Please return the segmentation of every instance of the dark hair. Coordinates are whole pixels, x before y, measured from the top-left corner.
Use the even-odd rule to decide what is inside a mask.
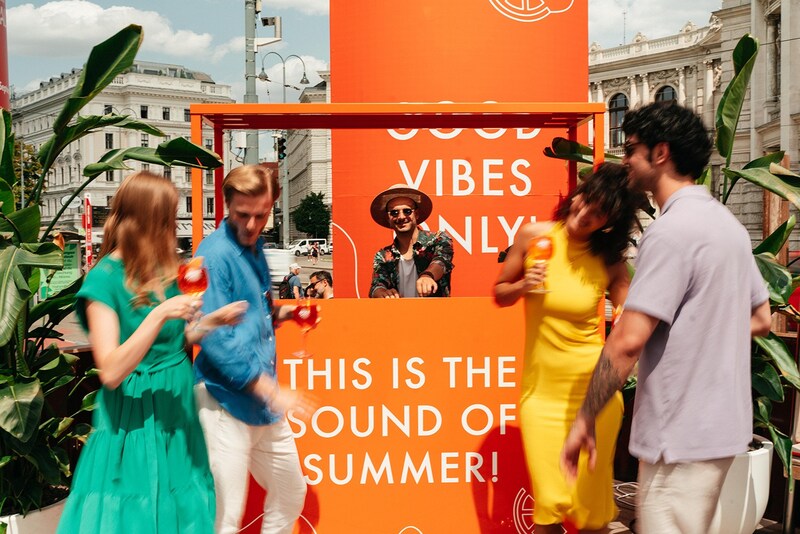
[[[333,283],[332,276],[328,271],[321,270],[313,273],[309,276],[316,278],[320,280],[325,280],[330,287],[333,287]]]
[[[692,176],[695,180],[701,176],[709,161],[712,149],[712,140],[700,117],[692,111],[673,102],[654,103],[628,112],[624,116],[622,128],[627,137],[636,135],[639,141],[652,148],[663,141],[669,144],[671,158],[679,174]]]
[[[645,200],[644,195],[628,187],[627,170],[623,165],[612,163],[601,163],[596,170],[583,181],[565,198],[561,201],[554,214],[554,220],[565,221],[568,215],[574,198],[580,194],[585,204],[595,206],[608,218],[605,228],[597,230],[589,236],[589,246],[592,253],[603,258],[604,262],[609,265],[622,261],[629,242],[629,236],[637,221],[636,212]]]

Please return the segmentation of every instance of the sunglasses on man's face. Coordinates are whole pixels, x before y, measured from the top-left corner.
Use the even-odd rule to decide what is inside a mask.
[[[625,156],[627,157],[631,157],[635,151],[636,147],[639,145],[643,144],[643,142],[626,142],[623,146],[623,151]]]
[[[399,216],[401,212],[405,216],[410,216],[414,211],[414,209],[409,208],[405,208],[403,209],[396,209],[388,210],[388,213],[390,217],[395,218]]]

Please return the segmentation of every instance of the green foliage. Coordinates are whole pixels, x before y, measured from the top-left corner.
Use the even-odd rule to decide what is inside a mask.
[[[55,121],[52,136],[34,157],[28,146],[22,153],[26,190],[25,207],[18,206],[19,160],[14,160],[16,144],[11,128],[11,115],[3,109],[0,136],[0,301],[0,516],[41,508],[48,487],[69,485],[73,470],[69,452],[85,440],[91,429],[87,424],[78,422],[77,415],[94,409],[96,392],[87,390],[87,378],[97,373],[79,371],[78,357],[62,352],[52,340],[62,338],[56,328],[73,310],[81,279],[33,306],[33,296],[39,285],[40,269],[59,270],[63,268],[63,253],[48,237],[66,207],[57,214],[45,232],[40,236],[40,200],[49,170],[61,152],[71,143],[99,129],[110,126],[164,136],[161,131],[141,121],[120,115],[78,116],[78,112],[105,88],[118,75],[131,66],[142,40],[141,28],[132,24],[93,49],[74,90]],[[100,173],[108,169],[127,169],[123,162],[130,158],[162,165],[211,168],[223,165],[216,154],[180,138],[149,148],[136,147],[127,151],[112,151],[95,164],[86,166],[83,174],[88,177],[74,192],[75,197]]]
[[[716,148],[725,161],[722,173],[725,179],[721,196],[723,204],[727,203],[733,188],[742,179],[773,193],[790,202],[800,210],[800,176],[779,165],[785,154],[780,151],[754,159],[740,169],[730,168],[736,131],[754,65],[758,55],[759,44],[757,39],[748,34],[741,38],[733,53],[734,74],[721,99],[716,112]],[[752,370],[754,426],[766,430],[774,444],[776,453],[786,469],[791,469],[791,440],[775,426],[771,419],[773,402],[783,402],[785,387],[800,391],[800,373],[791,353],[779,336],[772,332],[767,337],[754,339],[751,356]],[[793,279],[787,267],[775,259],[794,229],[796,221],[793,215],[753,250],[755,260],[768,288],[772,311],[788,315],[800,322],[800,313],[788,304],[789,297],[800,285],[800,277]],[[557,137],[551,147],[544,150],[546,156],[591,165],[593,161],[591,148]],[[707,169],[697,183],[711,187],[711,169]]]
[[[311,193],[303,198],[298,206],[292,213],[292,217],[298,230],[307,234],[311,237],[318,238],[323,238],[327,237],[329,230],[331,218],[330,208],[324,202],[324,193]]]
[[[721,99],[716,112],[716,146],[720,155],[726,160],[726,167],[729,167],[738,123],[748,88],[753,67],[757,57],[759,45],[758,40],[749,34],[741,38],[733,52],[734,74]]]

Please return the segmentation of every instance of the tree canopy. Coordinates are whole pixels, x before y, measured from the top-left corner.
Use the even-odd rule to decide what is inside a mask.
[[[331,220],[331,213],[330,208],[324,203],[324,193],[311,193],[302,199],[300,203],[296,209],[291,212],[292,218],[298,231],[303,232],[314,238],[326,238],[328,234]]]

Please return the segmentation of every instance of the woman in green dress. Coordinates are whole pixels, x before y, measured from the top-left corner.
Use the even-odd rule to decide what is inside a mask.
[[[186,349],[218,326],[237,323],[247,304],[234,303],[201,317],[197,312],[202,302],[196,297],[181,294],[177,288],[176,221],[178,194],[172,183],[159,175],[142,172],[127,177],[118,190],[104,229],[104,240],[97,265],[86,276],[75,308],[88,335],[102,384],[93,417],[94,431],[83,448],[58,532],[62,534],[112,532],[183,533],[212,534],[215,515],[214,486],[207,459],[206,447],[195,408],[192,367]]]

